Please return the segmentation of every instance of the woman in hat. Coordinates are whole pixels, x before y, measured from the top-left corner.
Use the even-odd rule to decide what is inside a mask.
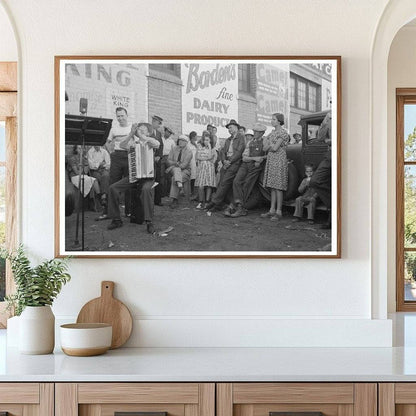
[[[280,113],[274,113],[272,117],[271,123],[274,129],[267,137],[263,149],[267,152],[267,156],[265,169],[263,186],[270,188],[271,194],[271,203],[269,212],[262,214],[262,217],[269,217],[273,220],[277,220],[281,218],[282,214],[283,192],[287,190],[288,178],[288,164],[286,152],[286,148],[290,141],[290,136],[283,126],[284,122],[284,115]]]

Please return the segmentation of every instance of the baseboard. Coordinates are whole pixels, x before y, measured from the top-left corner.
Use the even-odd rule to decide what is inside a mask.
[[[133,332],[125,347],[132,347],[392,347],[392,320],[352,319],[220,319],[173,319],[165,318],[151,319],[142,317],[134,320]],[[57,317],[57,324],[71,322],[71,318]]]

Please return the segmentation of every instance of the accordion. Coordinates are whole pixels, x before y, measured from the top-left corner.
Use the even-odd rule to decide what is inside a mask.
[[[154,178],[154,151],[145,144],[138,143],[128,151],[129,182],[133,183],[142,178]]]

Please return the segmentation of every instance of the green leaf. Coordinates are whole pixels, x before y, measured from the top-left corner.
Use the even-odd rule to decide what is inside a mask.
[[[16,293],[6,297],[7,308],[14,311],[16,315],[20,315],[23,310],[26,306],[38,306],[51,305],[65,284],[70,281],[71,277],[68,271],[68,264],[69,258],[45,260],[44,262],[34,267],[32,267],[22,244],[15,250],[9,252],[3,249],[0,250],[0,257],[7,259],[10,263],[16,285]]]

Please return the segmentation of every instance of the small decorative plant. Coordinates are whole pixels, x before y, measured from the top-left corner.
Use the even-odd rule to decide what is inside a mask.
[[[68,258],[47,260],[35,267],[32,267],[22,244],[17,249],[9,252],[3,249],[0,252],[0,257],[8,259],[10,262],[17,291],[13,294],[5,297],[7,304],[7,309],[16,315],[20,315],[26,306],[42,306],[51,305],[61,290],[63,285],[67,283],[71,278],[68,272]]]

